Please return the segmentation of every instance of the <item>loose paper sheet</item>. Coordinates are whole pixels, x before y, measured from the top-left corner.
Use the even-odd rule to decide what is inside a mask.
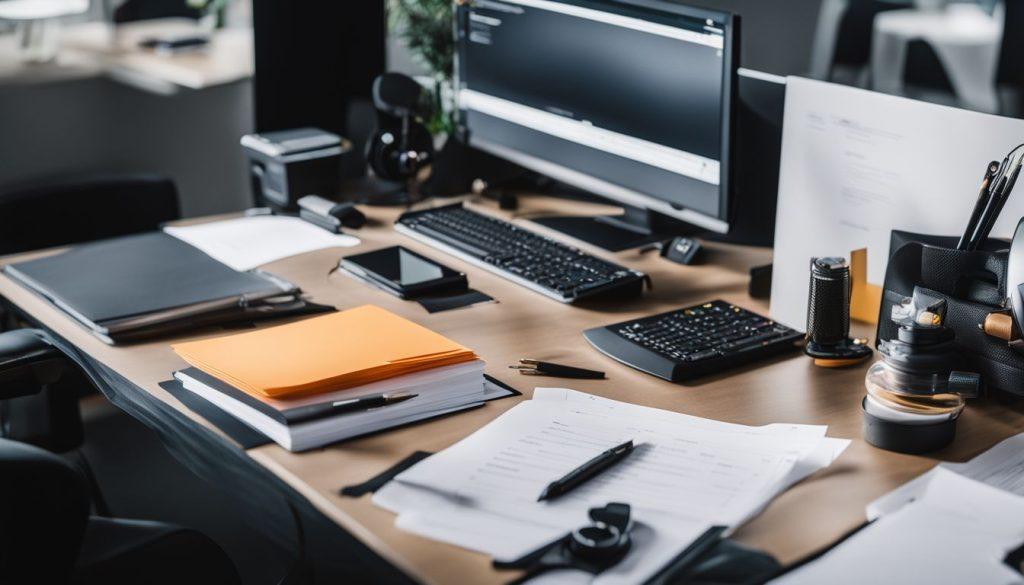
[[[587,509],[614,501],[630,503],[638,528],[636,545],[626,561],[598,577],[593,583],[638,583],[650,576],[713,524],[738,525],[757,512],[782,490],[832,462],[850,442],[826,437],[824,426],[778,424],[755,427],[726,423],[611,400],[567,389],[537,388],[531,401],[523,402],[471,436],[400,474],[373,497],[376,504],[400,515],[395,523],[402,529],[508,560],[519,557],[587,522]],[[605,449],[630,439],[641,443],[629,458],[556,501],[536,502],[544,485]],[[574,582],[586,576],[563,574],[547,576],[558,582]]]
[[[354,236],[343,234],[334,234],[299,218],[280,216],[254,216],[187,226],[175,226],[163,228],[165,232],[201,250],[210,256],[238,271],[246,271],[277,260],[303,253],[332,247],[351,247],[359,244],[360,240]]]

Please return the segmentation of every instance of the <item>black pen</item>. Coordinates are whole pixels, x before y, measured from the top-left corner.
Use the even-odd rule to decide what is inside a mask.
[[[557,377],[579,379],[605,379],[605,373],[604,372],[530,359],[519,359],[520,365],[511,365],[510,368],[518,370],[521,374],[528,375],[542,375]]]
[[[1004,205],[1006,200],[1004,195],[1008,177],[1001,171],[991,195],[988,199],[987,203],[968,246],[967,250],[976,250],[984,241],[988,236]]]
[[[964,233],[958,243],[957,249],[962,251],[967,250],[979,220],[990,195],[990,189],[993,178],[999,170],[1000,165],[998,161],[991,161],[986,168],[981,185],[977,200]]]
[[[363,411],[399,403],[414,398],[419,395],[406,392],[397,392],[399,393],[378,394],[288,409],[284,413],[289,424],[301,423],[337,415]]]
[[[561,478],[550,483],[539,496],[538,501],[551,500],[563,495],[578,486],[586,482],[630,455],[634,449],[634,442],[630,440],[622,444],[607,450],[573,470]]]

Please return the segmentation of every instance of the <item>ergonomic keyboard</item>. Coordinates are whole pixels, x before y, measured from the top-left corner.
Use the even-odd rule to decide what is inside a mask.
[[[603,296],[627,297],[641,294],[646,276],[642,273],[605,261],[506,221],[466,209],[458,204],[405,213],[395,222],[397,231],[497,274],[548,297],[566,303],[572,303],[584,298]]]
[[[720,300],[710,302],[683,309],[585,331],[584,336],[595,348],[614,359],[639,370],[670,381],[677,382],[720,371],[796,348],[805,335],[754,313]]]

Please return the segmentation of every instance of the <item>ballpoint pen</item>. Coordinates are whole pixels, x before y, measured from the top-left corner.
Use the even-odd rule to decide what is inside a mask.
[[[1008,178],[1004,175],[995,179],[995,183],[990,196],[987,200],[986,205],[976,226],[967,248],[969,250],[975,250],[980,245],[987,235],[998,214],[997,209],[1001,209],[1000,199]]]
[[[395,393],[384,393],[293,408],[285,411],[289,424],[305,422],[337,415],[363,411],[395,404],[417,397],[419,395],[406,392],[399,392]]]
[[[537,375],[578,379],[605,379],[605,372],[569,366],[531,359],[520,359],[518,365],[511,365],[510,368],[518,370],[522,375]]]
[[[573,470],[564,476],[550,483],[539,496],[538,501],[551,500],[563,495],[594,477],[629,456],[634,450],[634,443],[632,439],[622,444],[607,450]]]
[[[1006,156],[995,179],[995,187],[984,210],[968,246],[968,250],[975,250],[987,239],[1013,189],[1020,171],[1021,166],[1024,161],[1024,150],[1020,154],[1021,147],[1017,147]]]
[[[957,246],[957,250],[967,250],[979,220],[990,195],[990,188],[993,178],[999,170],[1000,164],[998,161],[991,161],[986,168],[981,185],[977,200],[965,230]]]

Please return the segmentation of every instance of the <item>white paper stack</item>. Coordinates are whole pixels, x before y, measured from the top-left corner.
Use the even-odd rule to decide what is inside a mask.
[[[831,463],[850,442],[825,437],[826,427],[784,424],[753,427],[719,422],[605,399],[566,389],[537,388],[531,401],[523,402],[466,439],[407,470],[377,493],[373,502],[398,514],[397,525],[405,530],[481,552],[503,560],[514,559],[587,522],[587,509],[613,502],[630,503],[637,525],[634,548],[624,561],[596,578],[595,583],[636,583],[653,574],[712,525],[738,526],[761,510],[774,497],[794,483]],[[630,439],[640,444],[629,458],[568,494],[552,501],[536,502],[545,485],[603,451]]]
[[[778,585],[808,585],[826,583],[833,585],[858,585],[866,583],[927,583],[931,585],[1004,585],[1024,583],[1024,577],[1001,561],[1024,540],[1024,498],[939,467],[917,499],[878,519],[818,559],[772,582]]]
[[[936,585],[969,583],[983,585],[1024,584],[1024,576],[1012,570],[1002,560],[1024,541],[1024,433],[1003,441],[966,463],[943,463],[869,504],[866,517],[873,522],[818,559],[774,581],[782,585],[797,585],[826,582],[832,585],[879,582],[922,582]]]
[[[920,497],[936,474],[944,469],[1024,497],[1024,434],[1019,434],[1003,441],[966,463],[943,463],[933,469],[874,501],[867,508],[867,520],[874,520],[886,514],[894,512],[906,504]]]
[[[487,401],[509,395],[510,391],[485,381],[483,374],[484,362],[476,361],[438,368],[388,379],[354,388],[286,401],[255,397],[233,387],[195,368],[175,372],[174,377],[188,390],[202,397],[291,451],[302,451],[350,438],[478,406]],[[404,392],[418,395],[413,399],[385,407],[302,422],[292,422],[290,413],[307,406],[363,396]]]

